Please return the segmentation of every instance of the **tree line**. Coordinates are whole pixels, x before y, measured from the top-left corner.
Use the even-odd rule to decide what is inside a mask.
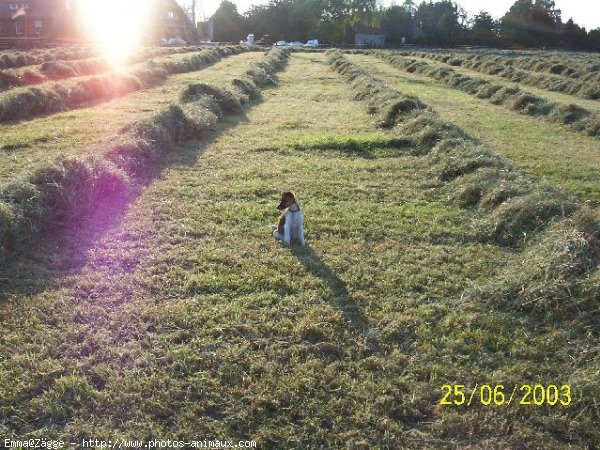
[[[407,0],[400,4],[382,8],[377,0],[270,0],[268,4],[252,6],[244,15],[239,13],[235,4],[228,0],[224,0],[211,18],[214,22],[214,40],[239,42],[249,33],[254,33],[257,38],[267,34],[272,40],[297,40],[318,39],[322,42],[336,44],[353,43],[355,33],[384,34],[388,45],[398,45],[402,42],[437,46],[470,45],[516,48],[555,48],[600,50],[600,28],[588,31],[570,19],[563,23],[561,10],[557,8],[553,0],[517,0],[500,20],[495,20],[488,12],[482,11],[471,18],[459,4],[450,0],[424,1],[418,4],[411,0]]]

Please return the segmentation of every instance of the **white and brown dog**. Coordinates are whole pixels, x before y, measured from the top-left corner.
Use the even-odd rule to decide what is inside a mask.
[[[283,192],[280,203],[276,208],[281,211],[288,209],[281,215],[276,229],[273,234],[276,239],[283,241],[285,245],[290,245],[292,239],[297,240],[300,245],[304,246],[305,244],[303,228],[303,215],[294,194],[291,192]]]

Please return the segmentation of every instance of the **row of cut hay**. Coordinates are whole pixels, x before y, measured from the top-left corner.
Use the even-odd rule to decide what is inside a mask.
[[[402,136],[412,141],[412,153],[416,155],[428,155],[432,164],[431,173],[443,182],[450,183],[451,199],[461,206],[467,208],[479,206],[489,212],[485,221],[477,224],[477,232],[481,240],[494,242],[501,245],[511,246],[524,244],[523,236],[543,229],[554,220],[566,217],[578,209],[578,205],[557,190],[547,185],[541,185],[530,178],[522,175],[515,168],[480,144],[455,125],[445,122],[430,108],[412,97],[421,106],[412,109],[398,110],[394,122],[390,123]],[[328,54],[331,67],[347,78],[351,83],[357,99],[367,101],[371,110],[374,103],[385,103],[381,96],[384,92],[397,100],[404,95],[370,75],[367,70],[350,62],[339,50]],[[364,82],[356,84],[357,75]]]
[[[600,82],[600,65],[598,61],[591,61],[588,63],[577,62],[572,58],[562,58],[558,59],[518,57],[512,61],[512,65],[516,68],[529,71],[542,72],[577,79],[585,82],[594,83]]]
[[[398,129],[403,135],[412,138],[414,147],[413,154],[428,154],[432,165],[432,173],[442,181],[451,183],[450,187],[451,191],[450,198],[463,208],[479,207],[488,212],[484,220],[475,224],[475,231],[483,241],[488,240],[504,246],[518,246],[527,243],[536,232],[543,229],[553,222],[569,216],[579,209],[579,205],[562,192],[548,185],[543,185],[525,176],[505,161],[482,146],[457,127],[442,120],[429,108],[412,112],[399,118]],[[417,65],[421,62],[412,62]]]
[[[8,70],[0,72],[0,90],[4,91],[12,88],[42,83],[48,81],[95,74],[108,71],[111,67],[110,62],[104,58],[91,58],[82,60],[66,61],[57,60],[43,63],[39,66],[18,70]]]
[[[490,281],[470,289],[463,296],[461,300],[487,304],[490,308],[524,312],[539,322],[566,322],[576,337],[593,333],[597,335],[597,326],[600,321],[600,212],[587,206],[580,207],[561,192],[533,181],[505,163],[490,163],[488,154],[475,149],[476,143],[461,139],[441,139],[430,152],[431,156],[453,157],[454,163],[445,167],[480,167],[473,171],[454,178],[449,185],[452,200],[464,207],[478,207],[483,213],[483,220],[474,223],[474,232],[479,235],[485,229],[484,235],[491,231],[494,241],[502,244],[523,243],[520,249]],[[597,364],[590,362],[589,369],[578,370],[572,379],[579,385],[579,407],[571,415],[580,414],[583,410],[600,420],[597,404],[600,393],[600,386],[597,381]],[[417,132],[421,127],[415,126],[410,132]],[[488,162],[478,165],[480,159]]]
[[[583,322],[597,325],[600,317],[600,212],[596,209],[584,207],[566,220],[556,222],[500,272],[493,282],[473,289],[468,295],[475,299],[484,299],[495,307],[527,311],[545,319],[579,319]]]
[[[126,201],[135,186],[141,181],[151,178],[157,166],[167,153],[172,152],[178,143],[191,139],[200,139],[213,129],[223,114],[236,113],[242,110],[236,86],[232,84],[230,91],[203,84],[189,86],[181,103],[171,105],[149,119],[136,122],[124,127],[106,143],[101,152],[102,156],[86,158],[62,157],[49,164],[45,164],[15,178],[12,182],[0,187],[0,258],[19,250],[41,231],[57,231],[68,226],[91,211],[100,203],[106,201],[114,202]],[[284,50],[273,50],[253,70],[264,71],[272,83],[275,71],[282,68],[289,53]],[[263,80],[247,78],[257,86],[264,85]]]
[[[445,123],[430,107],[413,110],[397,116],[395,131],[418,147],[416,154],[426,154],[431,163],[431,174],[444,181],[449,192],[449,200],[464,208],[477,208],[477,218],[473,223],[474,234],[481,241],[516,248],[515,256],[490,284],[475,288],[467,293],[467,298],[486,302],[493,307],[527,311],[540,319],[575,320],[585,324],[597,324],[600,316],[600,211],[586,205],[581,206],[562,191],[525,175],[452,124]],[[369,73],[337,52],[329,57],[332,68],[352,80],[351,74],[360,72],[365,77]],[[370,101],[371,94],[356,88],[362,100]],[[381,81],[369,77],[374,85],[381,85]],[[426,136],[436,135],[434,139],[422,139]]]
[[[600,64],[596,61],[591,60],[586,62],[570,57],[563,57],[539,58],[519,56],[511,59],[508,63],[515,68],[530,71],[558,75],[592,83],[600,82]]]
[[[379,58],[402,70],[423,75],[445,84],[453,88],[470,94],[478,98],[487,100],[494,104],[504,106],[511,110],[527,115],[545,117],[550,121],[568,126],[571,130],[584,133],[589,136],[600,137],[600,117],[584,108],[573,104],[563,104],[549,101],[541,97],[522,90],[518,86],[510,87],[493,83],[489,81],[460,74],[452,69],[431,65],[426,62],[405,57],[395,53],[381,51],[373,53]]]
[[[498,70],[508,67],[530,72],[550,74],[584,82],[595,83],[600,82],[600,66],[599,61],[588,60],[584,62],[579,58],[571,56],[551,56],[542,58],[526,56],[513,56],[501,53],[451,53],[411,52],[408,55],[434,59],[441,62],[456,66],[464,65],[465,60],[471,68],[489,70],[493,69]]]
[[[232,84],[234,93],[239,102],[243,104],[251,100],[260,98],[260,88],[276,84],[275,73],[283,69],[287,63],[291,50],[288,48],[281,48],[274,51],[270,51],[262,61],[249,69],[240,77],[233,80]]]
[[[106,101],[139,90],[152,86],[163,80],[171,74],[198,70],[208,64],[216,61],[224,56],[241,52],[244,48],[240,46],[230,47],[213,47],[202,50],[193,55],[180,58],[176,61],[166,60],[158,62],[151,61],[132,68],[126,72],[113,72],[74,80],[15,89],[0,95],[0,122],[28,119],[35,116],[54,113],[77,108],[84,105],[101,101]]]
[[[57,60],[47,61],[38,66],[28,67],[17,70],[12,69],[0,71],[0,91],[4,91],[12,88],[32,85],[50,81],[98,74],[109,71],[114,67],[111,61],[104,57],[97,57],[78,60]],[[176,55],[181,53],[198,52],[198,47],[176,47],[172,48],[156,48],[142,49],[136,52],[125,60],[126,65],[144,62],[152,58]]]
[[[412,52],[405,55],[412,56],[417,56],[430,59],[454,66],[460,66],[487,74],[501,77],[513,82],[534,86],[548,91],[559,92],[587,99],[595,100],[600,99],[600,71],[588,72],[580,78],[574,79],[528,72],[517,68],[511,64],[512,59],[495,56],[444,54],[422,52],[418,53]]]
[[[260,89],[270,85],[276,85],[276,73],[282,70],[286,64],[290,53],[289,49],[274,49],[266,54],[264,58],[246,71],[241,77],[232,79],[231,89],[225,90],[203,83],[192,83],[182,90],[179,100],[185,110],[202,105],[218,118],[228,114],[242,113],[243,105],[252,100],[260,98]]]
[[[237,54],[248,50],[248,46],[238,45],[218,47],[215,46],[205,47],[194,53],[178,58],[172,58],[155,61],[149,61],[152,65],[156,66],[170,74],[184,73],[198,70],[207,64],[215,62],[224,57]]]
[[[22,51],[5,51],[0,53],[0,70],[41,64],[45,62],[57,60],[72,60],[83,59],[95,56],[95,51],[88,47],[62,48],[57,48],[40,50]]]
[[[351,82],[354,93],[355,100],[367,100],[369,105],[369,111],[377,117],[377,125],[384,128],[389,128],[395,125],[399,116],[410,114],[413,110],[422,110],[426,108],[416,97],[403,95],[394,90],[389,88],[386,84],[374,78],[364,69],[348,61],[340,51],[335,50],[327,52],[329,64],[339,73],[344,76]]]

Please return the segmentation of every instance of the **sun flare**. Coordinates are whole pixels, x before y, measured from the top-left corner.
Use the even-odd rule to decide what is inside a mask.
[[[107,58],[116,65],[121,64],[140,46],[150,18],[151,2],[140,0],[129,0],[125,2],[118,0],[79,0],[79,8],[82,15],[82,21],[91,38]]]

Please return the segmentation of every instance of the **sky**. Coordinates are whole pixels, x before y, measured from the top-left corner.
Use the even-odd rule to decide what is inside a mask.
[[[575,22],[589,30],[600,27],[600,0],[555,0],[557,7],[562,10],[563,23],[572,17]],[[496,19],[501,18],[514,2],[514,0],[457,0],[457,3],[461,5],[471,16],[482,10],[486,10]],[[197,0],[197,5],[199,19],[210,17],[219,6],[221,0]],[[268,0],[232,0],[237,6],[240,13],[247,11],[251,5],[268,3]],[[383,5],[388,6],[394,2],[394,0],[383,0]],[[191,4],[191,0],[177,0],[181,4]],[[395,4],[402,4],[404,0],[396,0]]]

